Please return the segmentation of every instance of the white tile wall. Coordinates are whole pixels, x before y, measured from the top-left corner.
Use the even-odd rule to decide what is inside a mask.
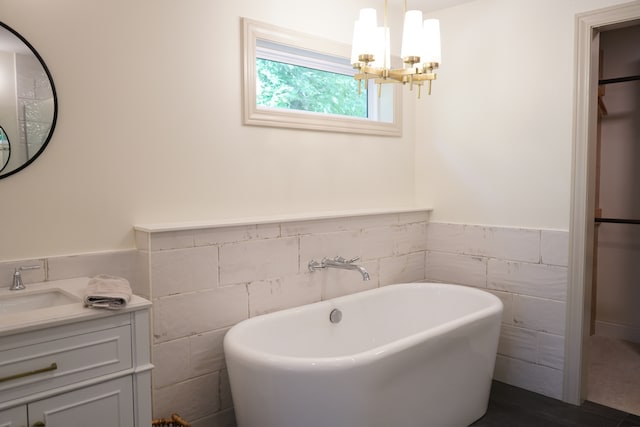
[[[195,234],[193,230],[186,230],[182,231],[177,231],[153,233],[147,236],[147,238],[136,238],[137,243],[139,240],[148,241],[148,245],[139,249],[156,252],[157,251],[173,249],[189,248],[195,246]],[[137,235],[142,232],[136,231]]]
[[[565,321],[566,307],[564,302],[556,301],[548,299],[538,298],[521,295],[514,295],[514,323],[522,327],[542,332],[546,332],[559,335],[563,335],[565,326]]]
[[[425,276],[425,266],[426,260],[423,251],[410,254],[380,259],[379,272],[379,278],[380,286],[384,286],[392,284],[415,282],[424,280]]]
[[[153,379],[155,387],[159,388],[184,381],[188,379],[190,375],[190,359],[189,336],[182,338],[157,344],[153,346],[153,353],[154,363],[160,366],[171,366],[173,369],[153,369]]]
[[[562,301],[566,300],[567,282],[567,268],[547,265],[543,264],[535,264],[501,260],[495,259],[489,259],[487,273],[487,287],[490,289],[509,292],[515,294],[533,296]]]
[[[562,231],[557,231],[543,230],[541,236],[541,262],[549,265],[568,266],[569,239],[569,233]]]
[[[137,251],[121,251],[0,263],[0,286],[8,286],[14,267],[36,263],[41,269],[24,273],[25,283],[103,273],[124,276],[130,280],[135,292],[153,300],[154,415],[163,417],[177,410],[197,427],[210,426],[234,427],[235,422],[222,342],[231,325],[249,317],[390,284],[423,280],[454,283],[483,288],[499,297],[504,305],[503,324],[495,373],[495,379],[557,398],[561,397],[564,360],[564,328],[568,242],[568,232],[450,224],[428,223],[428,212],[391,214],[151,233],[136,231]],[[308,260],[337,255],[348,257],[362,256],[361,264],[370,272],[371,280],[365,283],[355,271],[332,270],[308,272]]]
[[[246,318],[394,283],[417,281],[425,278],[426,240],[428,211],[412,213],[374,215],[316,220],[198,229],[153,233],[137,232],[136,237],[143,260],[148,259],[151,296],[153,300],[154,338],[153,352],[154,374],[154,413],[166,416],[176,409],[195,426],[235,426],[228,377],[224,362],[223,338],[229,327]],[[332,269],[308,272],[308,261],[339,255],[346,258],[361,257],[360,263],[370,274],[371,280],[364,282],[359,272]],[[217,389],[207,402],[188,403],[170,398],[175,393],[195,393],[212,386],[216,380]]]
[[[248,285],[249,299],[249,315],[250,317],[288,308],[307,304],[320,301],[322,294],[322,287],[320,282],[311,279],[311,273],[280,277],[272,279],[254,281]]]
[[[206,229],[195,233],[195,245],[199,246],[216,245],[220,244],[240,242],[257,239],[262,239],[275,238],[280,236],[280,228],[278,224],[259,224],[255,225],[230,227],[211,229]]]
[[[480,256],[508,260],[536,263],[540,261],[540,230],[492,227],[469,225],[434,223],[429,223],[427,234],[427,249],[445,252]]]
[[[482,288],[487,288],[487,266],[488,260],[482,257],[442,252],[428,251],[426,257],[426,278],[433,281],[460,284]]]
[[[498,353],[494,375],[496,380],[515,385],[553,398],[562,399],[562,385],[563,381],[562,370],[554,369],[541,365],[514,358],[507,357]]]
[[[534,331],[527,329],[505,325],[501,327],[501,333],[498,350],[500,354],[526,361],[534,363],[538,361],[538,334]]]
[[[564,369],[564,350],[565,340],[563,336],[540,333],[539,335],[539,344],[538,363],[546,366],[560,370]]]
[[[298,263],[299,257],[298,238],[281,238],[279,239],[251,240],[220,246],[220,285],[244,283],[252,281],[279,277],[299,272]]]
[[[448,282],[485,288],[502,300],[504,307],[495,378],[501,381],[553,397],[560,398],[562,393],[562,378],[564,366],[564,333],[566,310],[568,250],[568,232],[558,231],[492,227],[470,225],[429,223],[427,230],[426,280]]]
[[[179,412],[182,417],[188,420],[197,420],[220,410],[221,406],[220,395],[220,372],[216,372],[208,374],[160,388],[154,388],[153,401],[154,399],[154,418],[169,416],[165,411],[169,408],[179,408]]]
[[[218,286],[218,248],[214,246],[160,251],[154,254],[150,263],[150,272],[153,283],[153,296],[157,298],[177,294],[185,293],[214,288]]]
[[[216,371],[222,370],[226,367],[223,349],[223,343],[224,337],[228,329],[222,329],[191,336],[189,338],[189,346],[190,352],[189,356],[190,364],[190,376],[192,377]]]
[[[153,332],[156,343],[228,327],[248,318],[248,294],[245,285],[240,285],[196,292],[181,294],[153,299],[154,304],[153,315],[154,320],[153,327]]]
[[[352,224],[348,219],[344,219],[336,218],[338,219],[324,220],[302,221],[291,222],[282,224],[282,236],[291,236],[339,232],[344,231],[348,231],[353,229]]]
[[[358,256],[362,256],[362,234],[358,231],[345,231],[343,232],[337,232],[303,235],[299,237],[300,245],[300,257],[299,259],[301,271],[306,271],[308,262],[312,260],[320,261],[324,257],[340,256],[350,259]]]

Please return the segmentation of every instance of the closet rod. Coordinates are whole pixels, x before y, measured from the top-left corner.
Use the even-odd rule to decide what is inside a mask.
[[[640,80],[640,75],[634,75],[636,76],[631,76],[615,78],[607,79],[602,79],[597,82],[601,85],[626,82],[631,81]]]
[[[602,218],[596,217],[595,220],[596,223],[606,223],[627,224],[640,224],[640,220],[630,219],[605,218]]]

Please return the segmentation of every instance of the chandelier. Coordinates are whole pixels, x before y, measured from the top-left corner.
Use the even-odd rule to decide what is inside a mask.
[[[409,84],[412,91],[414,86],[418,86],[418,98],[420,98],[422,86],[427,83],[429,96],[431,92],[431,83],[438,76],[435,72],[441,62],[440,31],[438,19],[428,19],[423,21],[423,13],[418,10],[406,10],[406,0],[404,0],[404,21],[401,53],[403,68],[391,68],[390,53],[390,37],[387,12],[388,0],[384,1],[384,20],[383,26],[378,28],[376,10],[371,8],[360,10],[359,19],[354,23],[351,62],[356,71],[354,77],[358,82],[358,92],[361,92],[362,80],[367,90],[369,80],[373,80],[377,84],[396,83]]]

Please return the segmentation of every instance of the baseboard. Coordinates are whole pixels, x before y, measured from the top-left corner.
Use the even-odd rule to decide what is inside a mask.
[[[595,334],[601,336],[618,339],[621,339],[637,343],[640,343],[640,328],[636,328],[631,326],[601,321],[595,321]]]

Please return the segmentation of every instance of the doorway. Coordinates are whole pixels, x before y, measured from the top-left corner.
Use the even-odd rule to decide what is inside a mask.
[[[592,296],[594,275],[596,232],[595,219],[597,191],[596,179],[598,175],[598,106],[600,41],[603,32],[627,26],[640,19],[640,0],[626,4],[579,15],[577,19],[576,96],[575,107],[571,209],[569,275],[569,287],[568,291],[563,400],[578,405],[588,397],[589,346],[592,327],[595,321],[591,316],[597,314],[597,299]]]
[[[595,215],[591,320],[588,344],[587,400],[640,416],[640,312],[637,308],[640,297],[640,235],[640,168],[640,104],[640,22],[630,21],[614,28],[601,30],[599,40],[598,110],[595,179]]]

